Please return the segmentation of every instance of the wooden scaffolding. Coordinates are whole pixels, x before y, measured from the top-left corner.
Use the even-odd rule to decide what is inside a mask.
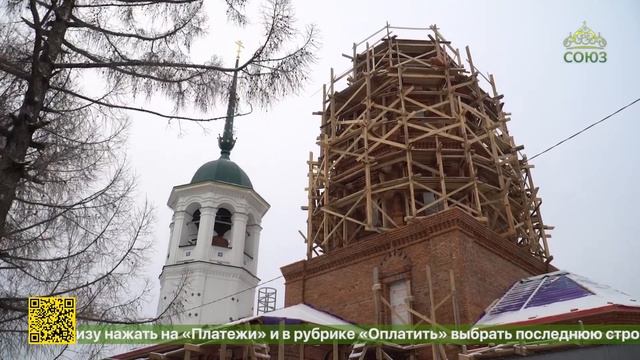
[[[427,266],[426,271],[428,298],[428,315],[419,312],[413,307],[412,300],[414,296],[410,295],[405,300],[404,306],[407,311],[406,318],[401,314],[397,313],[395,308],[382,294],[382,284],[379,277],[379,268],[374,268],[373,275],[373,295],[376,324],[388,323],[390,319],[385,319],[384,312],[393,313],[407,325],[413,326],[428,325],[435,331],[440,330],[447,330],[438,323],[436,315],[439,309],[449,301],[451,304],[453,323],[457,329],[460,324],[460,318],[455,281],[455,276],[453,270],[449,270],[449,281],[450,289],[446,295],[436,302],[436,295],[432,280],[431,268]],[[431,360],[448,360],[446,346],[442,344],[426,343],[411,345],[399,345],[389,343],[376,345],[362,344],[353,344],[349,360],[364,360],[375,356],[376,360],[384,360],[405,359],[414,360],[425,356],[425,348],[431,348]],[[466,345],[459,348],[462,353],[466,353]],[[374,356],[367,356],[370,349],[373,354]],[[408,288],[412,288],[409,283]],[[454,351],[458,355],[458,350]]]
[[[540,211],[541,200],[534,185],[526,156],[519,153],[524,147],[516,145],[507,128],[508,114],[503,111],[502,95],[498,95],[493,75],[484,76],[474,65],[468,47],[466,51],[468,70],[462,63],[459,51],[446,41],[435,26],[422,29],[395,28],[388,25],[353,47],[353,54],[345,56],[352,60],[353,67],[339,76],[332,69],[329,83],[323,87],[322,110],[313,114],[321,116],[318,157],[309,156],[308,193],[308,225],[306,237],[308,259],[361,240],[371,234],[403,226],[415,220],[452,207],[459,207],[487,225],[491,229],[543,261],[551,261],[547,245],[547,228],[543,223]],[[427,36],[421,40],[400,39],[391,32],[398,29],[415,30]],[[377,36],[383,37],[371,45],[368,41]]]

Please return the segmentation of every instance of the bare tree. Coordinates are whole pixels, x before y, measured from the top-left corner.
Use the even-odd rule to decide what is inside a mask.
[[[31,295],[72,295],[78,297],[78,319],[105,323],[147,321],[137,318],[137,313],[150,287],[139,285],[140,291],[124,291],[144,265],[149,244],[145,239],[151,219],[148,207],[136,207],[133,197],[134,185],[124,161],[123,151],[129,112],[142,112],[170,120],[189,121],[209,121],[224,117],[209,114],[218,102],[226,98],[233,73],[238,73],[238,93],[245,104],[262,106],[299,89],[304,80],[316,46],[315,31],[312,26],[301,32],[296,29],[291,7],[288,0],[271,0],[262,10],[262,41],[246,60],[233,67],[223,67],[221,58],[214,55],[206,63],[194,63],[190,58],[192,42],[205,34],[208,21],[201,0],[5,0],[0,19],[0,337],[26,331],[26,298]],[[160,96],[172,102],[175,108],[169,113],[130,104],[130,98],[137,96]],[[245,13],[246,0],[225,0],[227,19],[241,26],[248,23]],[[186,114],[192,107],[207,116],[195,117]]]

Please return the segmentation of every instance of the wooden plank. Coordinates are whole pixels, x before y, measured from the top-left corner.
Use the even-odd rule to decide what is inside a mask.
[[[308,189],[307,193],[308,197],[307,216],[308,220],[307,223],[307,232],[306,243],[307,249],[306,256],[307,254],[307,259],[311,259],[312,255],[312,240],[313,224],[312,219],[315,208],[315,201],[312,195],[314,186],[314,169],[313,152],[309,152],[308,165]]]
[[[227,345],[225,344],[221,344],[219,350],[219,359],[222,360],[227,360]]]
[[[285,340],[281,339],[278,343],[278,360],[284,360],[285,358],[285,346],[284,341]],[[279,320],[279,329],[281,333],[284,331],[285,323],[284,319]]]

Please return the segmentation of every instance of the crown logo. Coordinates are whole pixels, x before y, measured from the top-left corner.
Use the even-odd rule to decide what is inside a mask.
[[[564,39],[563,44],[567,49],[603,49],[607,44],[606,40],[598,33],[596,34],[592,29],[587,26],[586,21],[584,21],[581,27],[573,33],[570,33],[568,37]]]

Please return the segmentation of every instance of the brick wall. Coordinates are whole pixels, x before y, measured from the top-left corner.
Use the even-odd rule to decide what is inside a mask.
[[[449,270],[453,270],[458,296],[458,304],[461,323],[473,323],[491,302],[503,294],[515,281],[528,276],[545,273],[556,269],[527,254],[527,250],[505,240],[478,221],[461,210],[453,208],[392,231],[368,237],[325,255],[284,266],[282,272],[286,280],[285,302],[287,306],[302,302],[354,322],[365,324],[376,323],[372,288],[374,268],[378,267],[382,284],[403,278],[409,280],[413,297],[412,307],[420,313],[428,315],[428,294],[426,267],[430,265],[436,304],[450,292]],[[452,303],[448,300],[436,313],[438,322],[444,324],[453,323]]]

